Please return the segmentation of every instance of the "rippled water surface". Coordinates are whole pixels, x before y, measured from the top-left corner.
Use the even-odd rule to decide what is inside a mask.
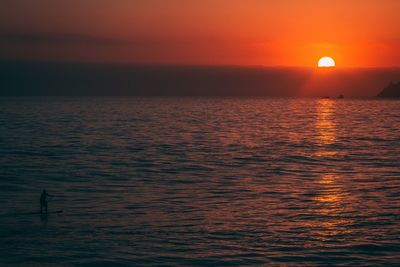
[[[369,100],[269,99],[225,99],[187,98],[177,99],[103,98],[2,98],[0,105],[0,265],[16,264],[45,266],[64,265],[94,266],[105,265],[132,266],[149,266],[288,265],[400,265],[400,101]],[[44,187],[54,196],[49,203],[50,210],[63,210],[62,214],[43,216],[28,213],[38,210],[40,193]]]

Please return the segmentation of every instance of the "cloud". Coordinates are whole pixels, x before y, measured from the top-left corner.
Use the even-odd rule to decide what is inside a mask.
[[[173,50],[191,47],[195,44],[195,41],[179,40],[173,40],[169,38],[151,38],[139,36],[130,40],[124,39],[120,39],[90,35],[71,33],[54,33],[48,32],[26,33],[0,32],[0,45],[3,44],[27,48],[38,47],[44,47],[48,48],[53,47],[87,47],[92,48],[101,47],[118,48],[122,47],[132,49],[143,52],[148,51],[156,52],[162,50]]]
[[[99,46],[114,46],[129,45],[128,41],[110,38],[89,35],[79,34],[57,33],[0,33],[0,42],[21,45],[76,45]]]

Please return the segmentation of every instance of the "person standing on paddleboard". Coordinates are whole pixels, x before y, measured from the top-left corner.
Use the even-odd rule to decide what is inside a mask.
[[[40,213],[43,214],[43,207],[45,210],[46,215],[48,212],[48,204],[47,197],[53,197],[47,193],[46,190],[43,190],[43,191],[40,198]]]

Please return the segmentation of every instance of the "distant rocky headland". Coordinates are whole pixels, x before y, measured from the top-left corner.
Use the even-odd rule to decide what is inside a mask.
[[[396,83],[392,83],[392,82],[378,94],[378,97],[391,98],[400,98],[400,82]]]

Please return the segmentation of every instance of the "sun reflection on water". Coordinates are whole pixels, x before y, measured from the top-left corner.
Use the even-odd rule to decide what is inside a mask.
[[[315,152],[316,156],[333,156],[337,154],[337,152],[328,148],[328,146],[334,144],[337,138],[336,135],[336,124],[334,120],[334,114],[336,107],[336,102],[333,100],[327,99],[323,99],[318,101],[316,106],[317,112],[316,111],[317,117],[315,127],[317,131],[316,144],[323,148]]]
[[[346,199],[348,196],[345,191],[339,175],[331,173],[322,174],[321,178],[318,182],[321,187],[318,195],[313,198],[318,208],[315,211],[321,219],[318,221],[312,223],[311,227],[315,228],[314,233],[320,237],[323,241],[327,241],[331,238],[351,233],[353,230],[348,226],[354,223],[352,220],[343,216],[348,207],[345,206],[350,202]]]
[[[317,181],[319,190],[314,199],[316,207],[315,211],[321,219],[311,223],[310,227],[315,228],[314,233],[320,237],[324,241],[329,241],[331,238],[345,234],[349,234],[352,230],[348,226],[352,224],[352,220],[342,216],[348,208],[347,205],[349,202],[348,198],[350,197],[346,192],[342,177],[333,170],[321,174],[321,178]],[[337,125],[335,121],[336,101],[329,99],[322,99],[317,102],[316,109],[316,121],[315,125],[316,135],[315,142],[318,147],[315,156],[320,157],[332,157],[337,155],[337,150],[332,147],[337,141]]]
[[[329,204],[329,211],[327,211],[327,215],[331,210],[333,208],[339,208],[340,206],[340,202],[342,198],[342,192],[340,186],[335,183],[338,178],[338,176],[334,174],[330,173],[325,173],[327,174],[322,174],[321,180],[319,182],[322,187],[321,194],[315,197],[315,200],[320,202]],[[322,212],[325,210],[321,210]]]

